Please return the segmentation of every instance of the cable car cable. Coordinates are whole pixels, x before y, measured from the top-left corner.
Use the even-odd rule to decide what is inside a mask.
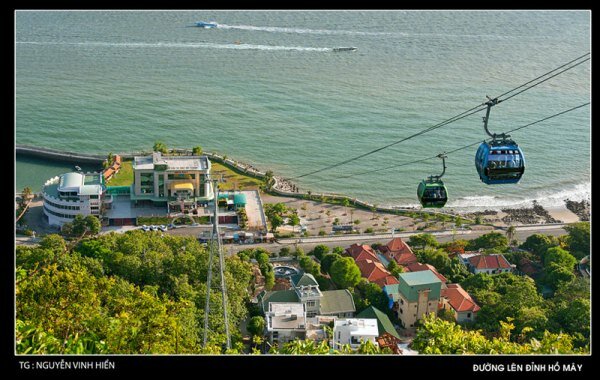
[[[385,149],[426,133],[439,128],[483,110],[488,107],[480,108],[487,103],[483,103],[442,122],[427,128],[424,130],[402,139],[354,157],[327,166],[301,175],[289,178],[292,180],[301,178],[319,173],[348,163],[378,152]],[[583,63],[591,59],[592,58],[588,58],[555,74],[510,96],[505,99],[499,100],[498,103],[507,100],[528,90]],[[559,69],[566,66],[575,61],[591,53],[586,53],[586,54],[546,73],[515,88],[503,94],[502,96],[514,91],[549,74],[554,72]],[[494,99],[497,99],[501,96],[499,96]]]
[[[325,181],[329,180],[338,179],[344,179],[367,174],[391,169],[423,162],[436,158],[438,158],[438,154],[430,157],[422,159],[409,162],[386,167],[362,172],[340,177],[333,177],[329,179],[324,179]],[[553,118],[575,110],[581,108],[590,104],[589,102],[583,104],[558,113],[550,116],[525,125],[505,132],[508,133],[516,131]],[[481,141],[478,141],[453,150],[447,151],[446,154],[451,154],[461,150],[463,150],[481,143]]]

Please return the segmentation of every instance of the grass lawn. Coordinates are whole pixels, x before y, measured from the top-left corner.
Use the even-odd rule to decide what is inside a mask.
[[[212,169],[210,174],[224,174],[226,181],[220,184],[219,187],[222,190],[239,190],[241,185],[243,190],[258,190],[264,181],[241,174],[222,164],[211,161]],[[107,186],[130,186],[133,182],[133,176],[132,161],[122,161],[121,170],[107,182]]]
[[[228,190],[239,190],[241,185],[243,190],[258,190],[260,186],[264,183],[262,180],[247,176],[243,175],[220,163],[215,162],[211,161],[212,168],[211,169],[211,174],[224,174],[226,180],[227,181],[219,184],[219,189],[227,191]]]
[[[115,175],[107,182],[107,186],[130,186],[133,182],[133,174],[132,161],[122,161],[120,171]]]

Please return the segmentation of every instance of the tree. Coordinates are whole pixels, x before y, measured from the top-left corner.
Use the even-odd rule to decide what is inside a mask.
[[[512,244],[516,231],[516,227],[514,226],[509,226],[506,231],[505,234],[510,244]]]
[[[498,232],[490,232],[470,241],[465,248],[467,250],[477,250],[482,248],[485,249],[497,249],[501,251],[505,251],[508,247],[508,239],[502,233]]]
[[[160,152],[164,154],[167,154],[168,152],[166,145],[166,144],[160,141],[156,141],[153,146],[153,151],[156,152]]]
[[[269,219],[272,228],[272,232],[275,232],[278,227],[282,225],[283,225],[284,222],[282,217],[280,215],[274,214]]]
[[[576,258],[568,252],[558,247],[549,248],[544,256],[544,260],[543,261],[545,266],[549,266],[552,262],[553,263],[566,268],[572,271],[577,263]]]
[[[404,271],[403,267],[398,265],[395,260],[390,260],[389,265],[388,263],[387,269],[391,274],[393,276],[397,278],[398,278],[399,274],[403,273]]]
[[[542,234],[533,234],[528,237],[523,244],[521,244],[520,248],[531,252],[536,255],[539,259],[543,259],[543,256],[550,247],[557,246],[559,245],[558,239],[554,237]]]
[[[287,223],[293,227],[293,232],[295,232],[295,226],[299,225],[300,223],[300,219],[297,213],[293,213],[289,218],[289,223]]]
[[[320,262],[321,261],[323,257],[329,253],[329,247],[325,245],[321,244],[316,246],[315,247],[313,250],[313,255],[318,258]]]
[[[250,320],[247,325],[247,329],[249,333],[253,336],[263,336],[266,324],[264,318],[260,316],[255,316],[250,319]]]
[[[590,254],[590,222],[578,222],[565,227],[565,229],[568,233],[569,239],[568,237],[569,250],[576,258],[581,259],[586,256]]]
[[[272,187],[274,183],[274,175],[272,171],[271,170],[267,170],[265,173],[264,180],[265,180],[266,188],[267,190],[271,190]]]
[[[336,253],[335,253],[324,255],[321,261],[321,269],[323,273],[330,273],[331,267],[333,263],[339,259],[343,258],[342,257],[341,255]]]
[[[342,201],[342,205],[344,206],[345,210],[345,215],[347,215],[348,211],[347,213],[348,206],[349,208],[350,203],[349,199],[345,198]]]
[[[201,146],[195,146],[192,150],[192,155],[195,156],[201,156],[203,151]]]
[[[360,281],[361,277],[360,269],[359,268],[351,257],[343,257],[332,263],[330,270],[330,274],[332,279],[336,284],[342,288],[351,288],[355,286]]]
[[[558,263],[552,262],[544,268],[543,283],[549,286],[553,290],[557,289],[562,283],[568,283],[574,280],[575,276],[572,269],[561,265]]]
[[[427,247],[437,247],[438,243],[436,239],[432,234],[428,233],[423,233],[421,234],[417,234],[410,237],[408,242],[410,246],[416,249],[424,249]]]

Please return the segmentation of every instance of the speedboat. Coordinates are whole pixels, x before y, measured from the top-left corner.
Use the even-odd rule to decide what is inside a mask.
[[[197,27],[208,28],[215,28],[219,25],[215,22],[206,22],[200,21],[195,23]]]
[[[333,48],[334,53],[335,52],[350,51],[355,51],[358,49],[355,47],[336,47],[338,48]]]

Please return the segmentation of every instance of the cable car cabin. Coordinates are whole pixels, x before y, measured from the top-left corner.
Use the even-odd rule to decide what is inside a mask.
[[[417,191],[418,198],[421,204],[425,208],[441,208],[446,204],[447,200],[447,190],[444,184],[441,180],[427,179],[419,183]]]
[[[481,180],[487,184],[507,184],[519,182],[525,170],[525,161],[523,153],[516,143],[511,140],[493,140],[490,142],[483,142],[478,149],[475,158],[475,164]]]

